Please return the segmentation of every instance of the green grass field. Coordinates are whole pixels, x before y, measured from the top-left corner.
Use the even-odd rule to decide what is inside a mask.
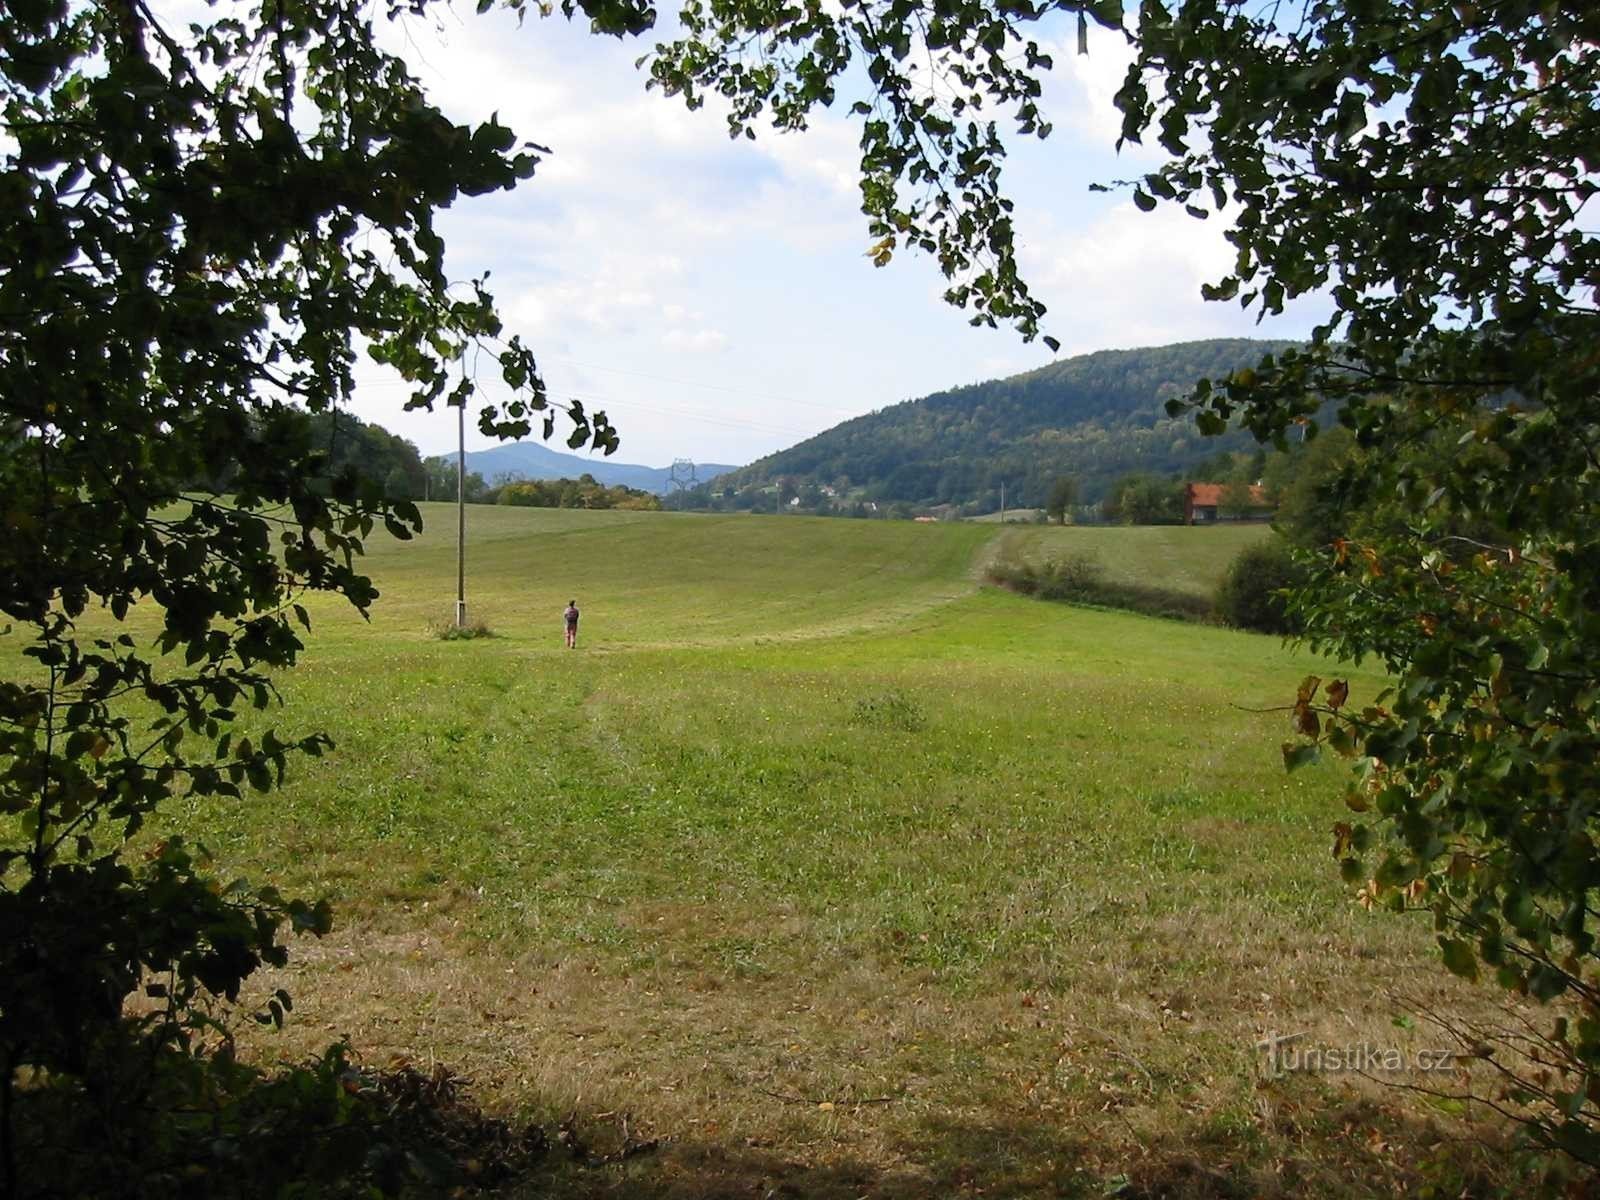
[[[299,767],[284,792],[235,804],[173,804],[168,821],[205,839],[225,869],[334,898],[340,928],[325,941],[299,945],[287,981],[298,1002],[287,1031],[250,1035],[256,1056],[294,1058],[345,1034],[368,1060],[451,1064],[485,1103],[547,1119],[571,1114],[601,1148],[624,1127],[665,1139],[660,1151],[602,1171],[557,1170],[526,1185],[528,1196],[1387,1195],[1433,1171],[1475,1170],[1489,1152],[1441,1142],[1440,1110],[1355,1077],[1263,1077],[1255,1042],[1274,1030],[1333,1043],[1428,1044],[1394,1025],[1396,989],[1441,1007],[1474,1002],[1439,972],[1420,924],[1361,911],[1335,876],[1328,829],[1343,811],[1335,766],[1284,776],[1277,749],[1288,733],[1282,706],[1303,674],[1328,668],[1263,636],[1020,599],[977,582],[999,535],[1036,554],[1089,545],[1115,570],[1200,588],[1256,530],[1026,529],[787,518],[470,509],[469,605],[499,636],[447,644],[424,631],[454,600],[453,512],[432,505],[419,543],[374,542],[369,565],[383,594],[370,623],[323,603],[304,663],[284,676],[280,729],[331,729],[337,751]],[[585,611],[580,650],[562,649],[558,614],[569,596]],[[1380,685],[1357,674],[1356,701]]]
[[[514,642],[531,639],[558,647],[559,614],[569,598],[579,597],[592,647],[614,649],[828,634],[840,630],[890,625],[971,589],[967,575],[975,552],[991,534],[981,528],[863,521],[855,535],[841,539],[836,522],[790,517],[779,523],[743,516],[549,510],[474,506],[469,509],[469,604],[472,615],[485,619]],[[425,505],[425,535],[410,544],[373,540],[371,564],[384,595],[374,626],[382,631],[420,635],[429,621],[452,613],[455,594],[455,512],[447,505]]]
[[[1252,523],[1205,526],[1026,526],[1005,529],[1002,544],[1007,554],[1022,560],[1040,561],[1079,555],[1090,556],[1102,564],[1108,581],[1142,583],[1208,597],[1213,594],[1230,561],[1245,547],[1270,535],[1270,526]]]
[[[1030,522],[1036,518],[1043,510],[1033,508],[1011,509],[1005,510],[1005,524]],[[973,522],[989,524],[1001,524],[1001,513],[997,511],[969,518]]]

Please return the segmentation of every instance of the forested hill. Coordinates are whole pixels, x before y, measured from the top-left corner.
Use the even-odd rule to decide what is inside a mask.
[[[1124,351],[1103,351],[1068,359],[1017,376],[943,391],[859,417],[722,477],[686,498],[691,506],[775,507],[775,497],[825,490],[840,499],[965,505],[980,511],[998,506],[1000,483],[1006,482],[1008,505],[1042,506],[1053,479],[1064,474],[1078,479],[1083,500],[1096,500],[1114,479],[1131,471],[1180,472],[1223,450],[1252,444],[1244,433],[1202,438],[1190,418],[1170,419],[1162,407],[1167,399],[1184,393],[1201,377],[1217,378],[1292,343],[1249,339],[1219,339]]]

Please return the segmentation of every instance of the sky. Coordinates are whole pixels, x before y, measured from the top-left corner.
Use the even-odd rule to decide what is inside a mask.
[[[945,284],[931,259],[904,251],[886,268],[874,268],[857,189],[858,130],[843,104],[820,113],[806,132],[730,140],[721,114],[648,91],[636,61],[656,39],[622,41],[591,35],[582,23],[438,9],[383,33],[453,120],[482,120],[494,113],[521,138],[550,148],[534,177],[509,194],[464,199],[440,218],[451,278],[465,280],[487,271],[509,333],[519,333],[533,349],[553,396],[605,410],[621,437],[615,460],[661,466],[678,459],[742,465],[854,416],[946,388],[1045,366],[1055,358],[1041,340],[1027,345],[1013,329],[977,329],[940,298]],[[1126,192],[1090,193],[1089,184],[1133,177],[1161,160],[1143,148],[1114,149],[1120,121],[1111,100],[1129,60],[1118,36],[1092,28],[1088,56],[1078,56],[1072,31],[1063,24],[1042,103],[1055,131],[1044,143],[1017,138],[1007,170],[1024,276],[1050,310],[1043,327],[1061,342],[1060,356],[1221,336],[1298,337],[1324,314],[1315,300],[1262,325],[1235,305],[1201,301],[1200,286],[1225,274],[1233,255],[1217,218],[1201,223],[1174,206],[1140,214]],[[355,413],[413,441],[427,455],[455,450],[454,411],[406,413],[405,386],[368,362],[359,371]],[[468,422],[468,450],[492,446]]]

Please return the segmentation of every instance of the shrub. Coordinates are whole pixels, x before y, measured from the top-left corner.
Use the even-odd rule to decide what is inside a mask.
[[[917,701],[900,690],[892,690],[877,696],[862,697],[855,703],[850,724],[894,729],[906,732],[917,732],[926,727],[926,716]]]
[[[269,1073],[235,1060],[226,1040],[190,1054],[154,1047],[139,1064],[125,1063],[120,1081],[137,1087],[137,1093],[105,1098],[115,1111],[115,1121],[105,1122],[68,1079],[44,1074],[14,1097],[16,1149],[28,1168],[13,1191],[19,1198],[91,1195],[141,1200],[145,1197],[205,1196],[214,1200],[270,1200],[287,1196],[316,1196],[329,1200],[426,1195],[459,1195],[471,1187],[492,1186],[526,1173],[546,1156],[550,1140],[539,1125],[517,1126],[482,1113],[461,1094],[461,1080],[440,1066],[425,1075],[404,1064],[386,1069],[364,1069],[341,1042],[309,1062],[282,1066]]]
[[[429,623],[428,628],[429,635],[443,641],[467,640],[497,636],[490,626],[482,620],[472,621],[465,625],[456,625],[453,620],[443,619]]]
[[[1218,618],[1226,624],[1237,628],[1281,635],[1299,632],[1302,626],[1287,601],[1286,590],[1299,586],[1305,579],[1305,571],[1295,560],[1286,542],[1275,534],[1271,539],[1247,547],[1234,559],[1217,590],[1215,608]]]

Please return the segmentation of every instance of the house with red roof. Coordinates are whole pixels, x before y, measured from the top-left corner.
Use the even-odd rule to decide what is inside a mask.
[[[1269,520],[1273,514],[1275,506],[1260,483],[1249,486],[1249,512],[1223,511],[1229,507],[1223,503],[1224,493],[1229,485],[1220,483],[1190,482],[1185,485],[1184,500],[1184,518],[1187,525],[1215,523],[1221,521],[1250,520]]]

